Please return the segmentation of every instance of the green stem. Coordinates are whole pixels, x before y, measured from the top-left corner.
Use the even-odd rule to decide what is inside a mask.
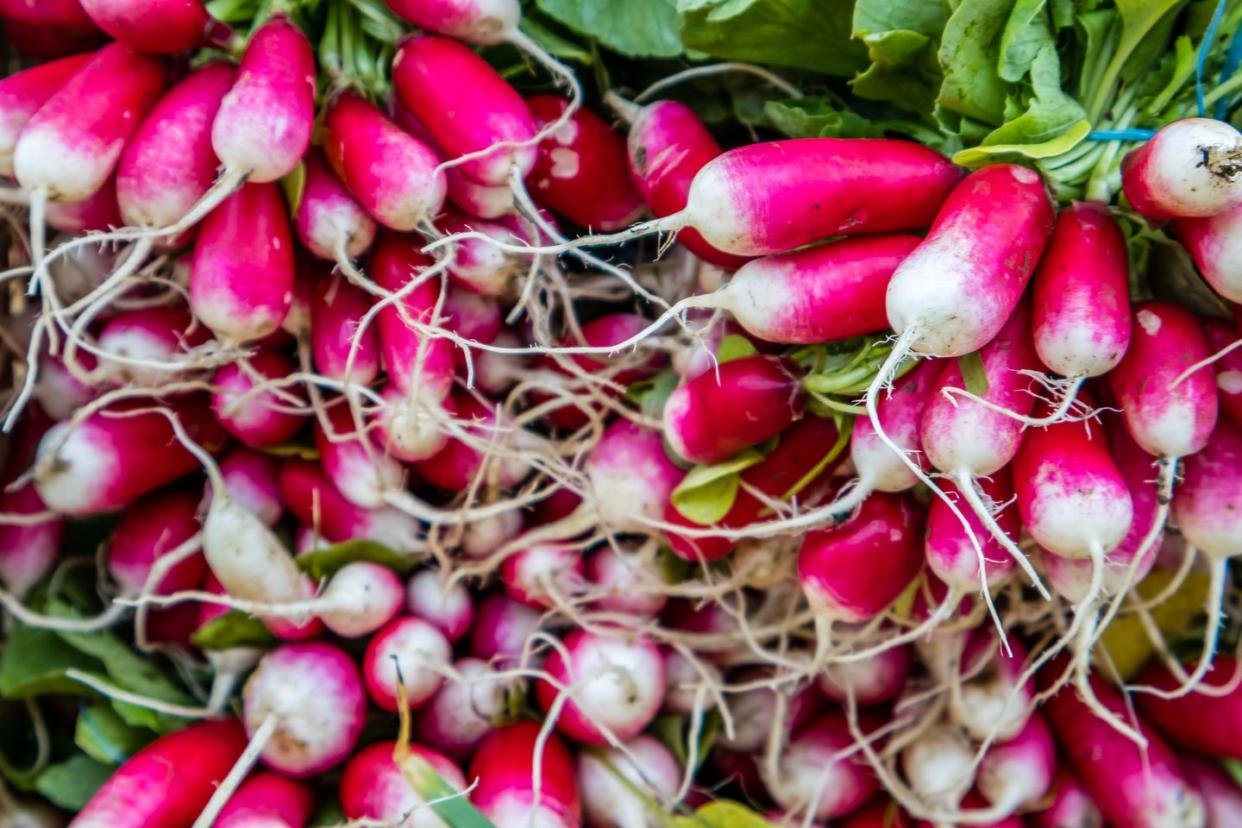
[[[1242,72],[1238,72],[1228,81],[1218,86],[1210,92],[1205,95],[1204,102],[1208,109],[1224,97],[1242,89]]]
[[[253,0],[212,0],[204,5],[206,10],[211,17],[222,22],[232,24],[246,19],[251,16],[253,9]]]

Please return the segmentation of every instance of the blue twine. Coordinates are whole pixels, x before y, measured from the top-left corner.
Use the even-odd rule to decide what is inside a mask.
[[[1242,33],[1234,35],[1223,66],[1219,82],[1224,83],[1232,77],[1242,63]],[[1213,116],[1219,120],[1223,120],[1227,117],[1229,110],[1229,102],[1223,99],[1217,102]]]
[[[1116,130],[1096,130],[1087,134],[1086,139],[1096,141],[1136,141],[1140,142],[1147,141],[1155,135],[1155,131],[1146,129],[1131,128]]]
[[[1226,9],[1227,0],[1218,0],[1214,13],[1206,29],[1197,57],[1195,71],[1196,82],[1195,87],[1196,100],[1199,117],[1207,117],[1207,112],[1203,82],[1203,75],[1208,55],[1215,40]]]

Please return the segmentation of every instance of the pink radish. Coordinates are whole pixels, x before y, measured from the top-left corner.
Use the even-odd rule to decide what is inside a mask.
[[[434,150],[400,128],[364,99],[351,93],[343,93],[330,104],[326,118],[325,153],[330,164],[350,192],[375,220],[392,230],[411,231],[438,213],[444,201],[446,185],[443,173],[436,169],[438,159]]]
[[[410,578],[406,586],[407,608],[411,614],[437,627],[451,643],[455,643],[464,637],[470,628],[474,617],[474,608],[470,593],[463,584],[456,582],[446,582],[445,578],[434,569],[424,569]]]
[[[968,595],[985,583],[989,589],[1004,582],[1014,570],[1015,561],[1007,550],[991,535],[989,527],[983,524],[962,497],[957,485],[949,483],[943,485],[948,499],[954,502],[966,519],[965,525],[943,500],[935,497],[929,505],[924,545],[928,568],[952,589]],[[980,478],[975,484],[978,488],[977,496],[992,504],[1007,504],[1013,499],[1013,485],[1008,465],[986,477]],[[1010,505],[994,515],[994,523],[1005,537],[1015,539],[1020,536],[1021,527],[1017,510]],[[981,548],[977,552],[974,545],[977,540]]]
[[[627,141],[629,171],[647,206],[656,217],[672,216],[685,208],[694,177],[701,168],[724,152],[691,108],[677,101],[661,100],[634,110]],[[745,263],[746,258],[728,254],[711,247],[695,229],[689,228],[678,232],[678,240],[700,258],[729,270],[735,270]]]
[[[170,54],[194,48],[204,40],[213,21],[201,0],[158,0],[154,3],[149,0],[79,0],[93,22],[111,36],[132,47],[147,52]]]
[[[838,755],[855,744],[843,713],[836,712],[820,718],[793,734],[787,746],[781,751],[776,768],[780,775],[765,774],[764,782],[773,799],[783,808],[807,807],[815,819],[834,820],[847,815],[859,808],[876,792],[878,785],[871,771],[861,757],[856,754],[844,757]]]
[[[71,26],[64,28],[58,26],[54,27],[22,19],[20,11],[17,17],[10,16],[8,8],[0,11],[0,20],[9,41],[21,55],[38,59],[59,58],[99,47],[107,42],[107,36],[92,25],[82,28]],[[49,4],[40,4],[38,13],[49,6],[67,5],[81,8],[75,0],[54,0]],[[8,7],[18,3],[28,9],[30,5],[18,0],[9,0]]]
[[[501,582],[510,596],[524,604],[542,610],[555,608],[560,602],[569,602],[585,591],[585,578],[581,551],[578,547],[546,543],[539,543],[519,550],[503,560],[500,571]]]
[[[521,9],[517,0],[386,0],[386,4],[396,15],[422,28],[454,37],[473,44],[492,45],[506,41],[514,36],[521,16]]]
[[[280,495],[286,507],[304,523],[331,543],[338,543],[354,539],[369,539],[386,545],[398,551],[412,551],[419,547],[422,532],[416,520],[391,507],[368,509],[356,505],[346,498],[317,464],[309,461],[287,460],[281,467],[279,475]]]
[[[372,306],[372,300],[366,293],[339,274],[322,273],[317,276],[311,290],[311,304],[310,343],[316,370],[322,375],[341,382],[350,381],[364,386],[373,382],[379,374],[381,361],[379,338],[376,326],[371,325],[364,329],[360,328],[361,321]]]
[[[363,660],[363,674],[367,689],[373,702],[385,710],[394,711],[398,709],[398,682],[404,685],[408,703],[412,708],[420,706],[433,696],[440,687],[444,677],[444,672],[451,659],[451,647],[444,635],[433,625],[418,618],[406,616],[393,620],[371,638]]]
[[[581,824],[581,802],[575,779],[573,756],[554,734],[541,743],[539,723],[525,721],[493,730],[480,744],[467,774],[467,780],[475,784],[471,800],[497,828],[521,828],[532,824],[542,826],[571,826]]]
[[[468,238],[461,240],[449,271],[456,284],[470,291],[486,296],[503,297],[520,275],[530,269],[531,263],[514,254],[506,252],[493,245],[478,239]],[[449,212],[437,218],[436,225],[443,233],[452,234],[468,230],[475,230],[507,244],[519,238],[507,227],[500,223],[483,220],[455,212]]]
[[[505,456],[521,450],[532,435],[502,421],[500,412],[470,393],[458,392],[445,401],[445,411],[457,419],[475,439],[470,444],[455,437],[450,439],[432,456],[415,464],[415,472],[430,484],[448,491],[461,491],[469,488],[480,475],[486,473],[482,479],[495,483],[502,488],[509,488],[521,482],[530,472],[530,466],[519,456]],[[488,450],[498,452],[488,458]]]
[[[1148,693],[1135,694],[1135,699],[1144,718],[1178,749],[1223,758],[1242,758],[1242,695],[1242,689],[1234,686],[1233,678],[1239,669],[1239,662],[1232,656],[1221,654],[1214,659],[1211,680],[1203,683],[1198,693],[1174,698]],[[1140,676],[1142,684],[1166,691],[1175,690],[1181,683],[1181,678],[1163,665],[1152,664]]]
[[[817,678],[817,688],[826,696],[834,701],[844,704],[851,698],[860,706],[872,706],[892,701],[898,698],[904,690],[912,666],[913,654],[909,646],[898,646],[878,653],[868,658],[850,662],[830,663]]]
[[[523,694],[525,689],[522,679],[516,677],[500,678],[494,669],[479,659],[467,657],[454,662],[451,669],[458,677],[448,678],[432,698],[416,712],[416,729],[422,739],[433,747],[458,760],[464,759],[471,755],[481,740],[499,724],[510,708],[510,697]]]
[[[445,823],[415,790],[393,758],[396,742],[388,741],[368,746],[352,757],[346,766],[340,784],[340,802],[345,816],[351,820],[371,820],[404,828],[441,828]],[[419,745],[410,745],[411,752],[430,764],[443,780],[456,790],[465,790],[467,786],[461,770],[447,757]]]
[[[122,765],[96,793],[71,822],[71,828],[146,828],[150,826],[188,826],[198,817],[245,748],[245,734],[236,718],[194,724],[157,739]]]
[[[357,258],[368,248],[374,239],[376,231],[375,222],[354,199],[327,165],[320,151],[312,149],[303,159],[307,177],[294,219],[294,229],[306,248],[317,257],[333,261],[342,255],[350,259]]]
[[[765,668],[745,669],[729,676],[751,687],[725,696],[727,707],[734,721],[733,733],[722,734],[719,740],[720,747],[742,754],[759,753],[769,741],[774,728],[787,729],[792,732],[799,732],[821,712],[822,701],[811,682],[792,683],[788,682],[774,687],[762,686],[761,681],[773,679],[773,671]],[[779,705],[784,707],[784,718],[778,722]]]
[[[118,383],[156,386],[170,380],[177,371],[177,362],[186,363],[185,351],[203,344],[210,339],[210,333],[196,323],[184,305],[176,305],[119,312],[106,321],[99,333],[97,358],[101,360],[94,377]],[[67,347],[65,357],[70,358]]]
[[[393,60],[393,82],[397,97],[428,131],[442,151],[451,158],[468,155],[470,159],[460,163],[460,171],[477,182],[492,186],[507,185],[512,174],[526,175],[535,161],[535,147],[523,144],[534,137],[537,130],[530,111],[509,83],[476,53],[454,39],[433,35],[414,35],[402,41]],[[443,81],[452,77],[452,85]]]
[[[1033,828],[1102,828],[1103,820],[1097,807],[1087,792],[1074,776],[1062,770],[1055,779],[1050,794],[1051,801],[1047,807],[1027,816]]]
[[[377,456],[378,452],[364,441],[368,439],[357,432],[351,413],[347,408],[338,405],[329,412],[330,433],[318,420],[315,425],[315,445],[320,454],[323,470],[336,489],[350,502],[365,509],[379,509],[385,506],[390,493],[402,488],[405,474],[401,465],[389,456]]]
[[[973,748],[959,729],[947,723],[940,723],[924,730],[901,751],[901,767],[912,791],[927,805],[940,812],[956,812],[974,782]]]
[[[671,810],[681,784],[682,769],[670,750],[653,736],[641,735],[625,743],[624,749],[611,748],[598,754],[586,753],[580,754],[577,765],[577,784],[581,793],[585,822],[591,828],[623,828],[646,825],[651,818],[650,809],[656,806],[662,813]]]
[[[1235,349],[1216,359],[1213,366],[1215,371],[1220,411],[1236,428],[1242,428],[1242,351]],[[1237,330],[1234,326],[1217,319],[1204,319],[1203,324],[1211,350],[1218,354],[1233,343],[1239,338]]]
[[[92,54],[81,54],[62,58],[11,74],[0,81],[0,175],[9,177],[13,175],[13,154],[20,135],[29,120],[45,103],[92,59]]]
[[[864,500],[857,514],[839,527],[808,532],[799,550],[798,569],[802,586],[818,616],[836,621],[859,622],[868,620],[884,610],[900,595],[917,573],[922,563],[922,515],[907,498],[877,492]]]
[[[877,413],[888,439],[909,455],[923,468],[927,465],[919,432],[922,415],[932,392],[940,386],[938,382],[946,363],[933,359],[923,361],[907,374],[894,382],[892,391],[877,400]],[[910,489],[918,483],[918,479],[895,452],[879,438],[875,427],[869,419],[857,418],[850,436],[850,456],[858,476],[852,499],[866,497],[872,490],[894,493]]]
[[[63,530],[63,522],[58,516],[49,516],[46,520],[30,523],[0,523],[0,585],[20,599],[50,571],[59,553]],[[28,484],[16,490],[0,494],[0,514],[26,518],[47,512],[47,508],[33,485]]]
[[[121,224],[121,216],[118,204],[114,178],[109,178],[93,195],[81,201],[71,202],[54,202],[47,205],[46,220],[48,225],[63,233],[74,234],[102,231]]]
[[[281,774],[295,778],[305,778],[322,772],[341,762],[353,751],[365,722],[365,695],[357,668],[342,650],[326,643],[287,644],[267,653],[245,685],[243,717],[248,735],[254,740],[261,730],[270,737],[260,754],[265,764]]]
[[[548,656],[544,669],[561,687],[543,679],[535,685],[536,698],[546,715],[555,716],[557,729],[576,741],[591,745],[605,744],[613,739],[628,740],[646,728],[658,711],[665,692],[664,664],[658,649],[645,638],[627,638],[617,630],[603,634],[577,629],[565,638],[563,645]],[[558,711],[553,708],[563,693],[566,700]]]
[[[1226,210],[1211,216],[1195,218],[1182,218],[1175,221],[1173,226],[1179,239],[1192,257],[1200,273],[1212,288],[1225,298],[1233,302],[1242,301],[1242,272],[1237,263],[1239,244],[1237,240],[1239,231],[1242,226],[1242,200]],[[1237,189],[1242,195],[1242,186]]]
[[[356,561],[345,566],[334,574],[319,596],[309,603],[316,605],[316,614],[326,627],[339,637],[356,638],[375,632],[394,618],[404,606],[404,586],[399,577],[388,568],[366,561]]]
[[[135,596],[141,593],[156,561],[186,543],[201,530],[197,515],[199,498],[189,492],[161,491],[139,500],[123,513],[108,545],[108,572],[126,595]],[[180,590],[197,589],[208,572],[202,553],[196,553],[173,566],[153,587],[156,593],[169,594]]]
[[[48,507],[63,514],[79,516],[116,510],[126,506],[139,497],[200,467],[195,457],[176,440],[168,420],[158,413],[145,411],[149,402],[115,404],[90,415],[79,423],[59,422],[40,440],[38,465],[46,467],[36,473],[35,486]],[[219,450],[226,438],[200,397],[180,398],[172,407],[190,435],[207,450]]]
[[[41,0],[35,3],[30,0],[0,0],[0,16],[7,20],[59,29],[82,30],[93,30],[96,26],[83,7],[80,0]]]
[[[517,209],[513,191],[510,186],[490,186],[476,182],[455,168],[451,168],[446,171],[447,198],[457,207],[470,215],[485,219],[497,219],[513,213]]]
[[[1242,791],[1233,777],[1217,764],[1196,756],[1180,756],[1179,761],[1184,774],[1203,801],[1207,818],[1206,823],[1207,828],[1224,828],[1242,823]]]
[[[674,451],[691,462],[708,464],[720,462],[779,433],[802,414],[804,399],[797,377],[793,375],[791,366],[774,357],[750,356],[720,364],[718,372],[707,372],[677,389],[667,400],[663,414],[665,435]],[[736,417],[720,417],[726,406],[736,412]]]
[[[505,595],[501,594],[487,597],[477,607],[474,625],[471,631],[469,642],[471,654],[481,659],[506,664],[516,660],[523,652],[530,638],[540,627],[541,613]]]
[[[1206,118],[1185,118],[1166,125],[1152,138],[1127,155],[1122,166],[1122,185],[1126,198],[1135,210],[1152,222],[1175,218],[1214,216],[1242,202],[1242,181],[1238,181],[1237,160],[1242,151],[1242,134],[1228,123]]]
[[[244,342],[265,337],[278,329],[291,308],[294,288],[294,252],[283,201],[278,186],[271,183],[248,183],[230,195],[202,221],[195,246],[189,286],[190,306],[196,316],[225,341]]]
[[[223,458],[220,464],[220,470],[231,498],[270,527],[278,523],[284,512],[278,480],[278,461],[269,454],[245,448],[236,448]]]
[[[289,389],[288,377],[297,370],[293,361],[279,351],[263,349],[238,362],[230,363],[217,371],[211,383],[216,387],[212,400],[213,413],[224,428],[248,446],[255,447],[277,445],[286,441],[302,428],[309,415],[289,409],[305,406],[298,391]],[[276,385],[275,389],[261,387],[264,382]]]
[[[306,36],[286,17],[278,15],[268,20],[251,36],[239,65],[237,80],[222,102],[212,126],[212,145],[226,171],[225,176],[240,176],[251,183],[273,182],[292,171],[304,155],[310,142],[314,110],[315,82],[315,59]]]
[[[99,51],[52,95],[27,122],[14,148],[13,171],[23,188],[43,193],[53,201],[81,201],[102,187],[116,167],[125,144],[147,110],[155,103],[167,81],[167,71],[163,61],[115,42]]]
[[[643,209],[642,201],[627,173],[625,140],[600,117],[584,109],[578,109],[539,144],[537,156],[526,177],[531,196],[539,204],[550,209],[577,225],[607,232],[619,229],[636,219]],[[526,103],[540,129],[562,121],[573,103],[556,95],[538,95],[527,99]]]
[[[464,289],[454,284],[449,286],[442,307],[442,327],[464,339],[490,343],[502,329],[504,311],[496,300]],[[467,362],[463,351],[457,350],[454,355],[459,355],[456,361],[463,365]]]
[[[1010,739],[992,745],[984,756],[978,770],[977,783],[980,791],[991,804],[989,811],[999,817],[1009,816],[1019,810],[1037,805],[1050,790],[1057,767],[1057,754],[1051,731],[1040,714],[1036,713],[1027,720],[1021,731]]]
[[[960,658],[962,678],[955,677],[949,707],[954,722],[976,740],[995,739],[1006,740],[1017,737],[1031,716],[1034,690],[1024,673],[1027,651],[1019,642],[1006,640],[1004,647],[1000,646],[991,631],[980,630],[966,640]]]
[[[623,613],[638,618],[655,618],[668,600],[664,592],[666,587],[659,560],[635,544],[620,541],[602,545],[586,558],[583,571],[585,578],[590,585],[587,589],[593,606],[607,612]]]
[[[714,706],[715,701],[710,695],[710,688],[718,686],[722,677],[718,668],[710,662],[702,661],[693,662],[677,650],[669,648],[665,653],[666,693],[662,708],[665,712],[677,715],[692,715],[698,710],[706,710]]]
[[[1095,203],[1073,203],[1059,214],[1048,248],[1035,274],[1032,301],[1032,333],[1035,349],[1044,365],[1054,372],[1073,378],[1100,376],[1115,367],[1125,353],[1131,337],[1128,267],[1125,239],[1106,206]]]
[[[1094,712],[1079,698],[1075,687],[1064,687],[1042,707],[1065,756],[1109,823],[1140,828],[1159,828],[1172,825],[1203,825],[1203,802],[1184,777],[1170,748],[1140,720],[1138,729],[1147,742],[1145,751]],[[1126,706],[1117,692],[1092,675],[1091,684],[1094,694],[1112,715],[1123,719],[1127,717]],[[1054,675],[1060,671],[1053,669],[1043,671]]]
[[[259,828],[265,825],[284,828],[303,828],[310,819],[314,804],[313,792],[305,786],[269,772],[259,772],[247,779],[229,799],[213,824],[217,828]]]

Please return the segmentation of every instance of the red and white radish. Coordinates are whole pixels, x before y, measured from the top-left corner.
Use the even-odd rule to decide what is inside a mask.
[[[376,224],[359,204],[327,165],[320,151],[312,150],[303,159],[306,177],[304,186],[294,219],[294,229],[305,247],[317,257],[334,262],[342,254],[350,259],[358,257],[371,245],[376,233]]]
[[[577,765],[577,783],[581,794],[585,823],[592,828],[628,828],[647,825],[652,818],[649,809],[654,807],[666,812],[671,809],[680,785],[681,767],[669,749],[652,736],[640,735],[625,743],[623,748],[613,748],[597,753],[581,753]]]
[[[261,828],[265,826],[288,828],[303,828],[311,818],[314,802],[313,792],[306,786],[269,772],[259,772],[248,778],[233,794],[212,824],[218,828]]]
[[[515,677],[499,677],[493,668],[479,658],[466,657],[453,663],[452,670],[455,675],[446,679],[437,692],[416,713],[416,729],[422,739],[433,747],[460,761],[472,754],[482,739],[499,724],[509,710],[511,697],[522,693],[525,689],[522,679]]]
[[[580,797],[575,778],[573,757],[554,733],[541,742],[539,723],[525,721],[493,730],[480,744],[466,777],[473,784],[472,801],[497,828],[528,828],[531,824],[544,827],[580,825],[582,813]]]
[[[368,385],[378,377],[381,366],[379,336],[377,326],[361,327],[362,320],[373,305],[369,295],[337,273],[319,273],[311,286],[310,309],[310,345],[315,367],[319,374],[333,380]]]
[[[423,569],[410,578],[406,586],[406,607],[411,614],[436,626],[452,644],[463,638],[469,630],[474,618],[474,607],[469,590],[461,582],[450,582],[434,569]]]
[[[10,178],[13,174],[13,154],[21,133],[29,120],[45,103],[92,59],[92,54],[80,54],[53,60],[9,75],[0,82],[0,175]]]
[[[291,410],[305,405],[299,391],[281,387],[289,385],[287,378],[297,370],[291,358],[276,350],[262,349],[249,356],[220,368],[212,379],[213,387],[212,408],[218,422],[235,437],[248,446],[259,447],[277,445],[286,441],[301,429],[310,414]],[[276,388],[263,388],[269,383]]]
[[[282,464],[279,474],[280,495],[285,505],[302,522],[332,544],[355,539],[370,539],[402,552],[412,552],[421,547],[422,530],[415,519],[391,507],[368,509],[356,505],[340,492],[318,464],[310,461],[288,460]]]
[[[383,709],[395,712],[398,708],[398,684],[404,685],[407,701],[412,708],[416,708],[432,697],[441,686],[446,668],[452,658],[450,645],[444,634],[431,624],[418,618],[406,616],[393,620],[371,638],[363,660],[363,677],[372,701]]]
[[[414,789],[394,759],[395,742],[387,741],[368,746],[352,757],[346,766],[340,784],[340,803],[345,816],[351,820],[372,820],[404,828],[441,828],[446,824]],[[411,752],[428,763],[447,784],[457,790],[465,790],[467,786],[461,771],[449,758],[419,745],[409,745]]]
[[[1156,222],[1176,218],[1214,216],[1242,202],[1242,183],[1236,171],[1237,159],[1242,152],[1242,133],[1225,122],[1207,118],[1184,118],[1164,126],[1153,137],[1127,155],[1122,166],[1122,189],[1132,207],[1150,221]]]
[[[84,10],[93,22],[109,35],[132,47],[146,52],[170,54],[194,48],[203,41],[213,20],[201,0],[93,0],[79,0]]]
[[[841,757],[841,753],[854,746],[854,739],[842,713],[838,712],[822,717],[794,734],[779,757],[777,767],[778,775],[765,774],[764,782],[773,799],[784,809],[806,808],[815,819],[828,820],[845,816],[862,806],[877,791],[878,785],[870,769],[858,754]]]

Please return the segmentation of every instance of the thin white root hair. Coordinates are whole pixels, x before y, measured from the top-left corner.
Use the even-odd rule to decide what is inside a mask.
[[[193,824],[191,828],[209,828],[215,821],[221,811],[244,780],[275,732],[279,720],[275,713],[270,713],[256,730],[246,747],[223,781],[219,785],[203,810]]]
[[[793,98],[803,98],[803,93],[797,87],[778,75],[760,66],[743,62],[732,61],[703,66],[691,67],[663,78],[650,85],[634,97],[634,103],[640,103],[657,93],[680,83],[697,78],[729,73],[741,73],[754,75]]]

